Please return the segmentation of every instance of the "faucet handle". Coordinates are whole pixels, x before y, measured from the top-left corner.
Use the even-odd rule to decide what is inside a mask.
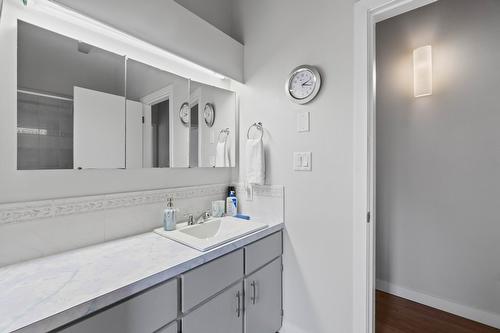
[[[193,214],[186,214],[183,216],[187,217],[188,225],[193,225],[194,223],[194,218]]]

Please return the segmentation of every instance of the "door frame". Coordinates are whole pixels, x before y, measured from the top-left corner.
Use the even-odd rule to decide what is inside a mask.
[[[381,21],[432,3],[439,0],[360,0],[354,4],[354,89],[353,97],[354,109],[354,147],[353,212],[353,333],[373,333],[375,321],[375,239],[376,222],[375,215],[375,110],[376,92],[375,79],[376,75],[375,60],[375,24]]]
[[[141,98],[140,100],[143,105],[143,116],[145,116],[145,108],[149,108],[148,111],[150,112],[153,105],[160,103],[167,100],[169,101],[169,166],[170,168],[173,160],[173,146],[174,134],[173,136],[174,127],[172,119],[173,119],[174,100],[174,88],[173,84],[170,84],[165,87],[151,93]],[[152,133],[143,129],[143,136],[149,135]],[[151,138],[143,137],[143,143],[149,142]],[[143,147],[143,155],[144,157],[144,152],[150,147]],[[143,163],[144,165],[145,160],[143,156]],[[145,120],[149,120],[147,116]],[[143,126],[145,126],[146,122]]]

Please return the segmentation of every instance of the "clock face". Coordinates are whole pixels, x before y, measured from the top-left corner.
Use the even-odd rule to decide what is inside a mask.
[[[183,103],[179,111],[179,117],[181,121],[184,125],[189,125],[190,119],[190,110],[189,105],[186,101],[185,103]]]
[[[290,99],[295,102],[300,104],[304,104],[312,100],[317,94],[319,90],[321,83],[319,72],[313,67],[304,65],[305,66],[300,66],[292,71],[287,82],[287,93]]]
[[[208,127],[212,127],[214,123],[215,119],[215,109],[212,103],[207,103],[204,108],[203,114],[205,122]]]
[[[294,74],[291,79],[289,91],[292,96],[297,99],[303,99],[309,96],[313,93],[316,82],[316,79],[314,75],[310,70],[305,69],[301,70]]]

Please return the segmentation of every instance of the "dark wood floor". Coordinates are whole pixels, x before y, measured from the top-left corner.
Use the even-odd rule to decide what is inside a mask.
[[[499,333],[500,330],[471,321],[464,318],[417,303],[389,294],[377,290],[376,295],[376,333]]]

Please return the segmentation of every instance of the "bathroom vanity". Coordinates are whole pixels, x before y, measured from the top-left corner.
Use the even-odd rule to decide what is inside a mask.
[[[100,332],[114,333],[151,332],[178,333],[233,333],[273,333],[279,331],[282,321],[282,233],[283,223],[279,223],[206,252],[197,251],[186,246],[152,233],[132,237],[21,264],[3,272],[4,278],[0,280],[0,287],[12,289],[25,304],[13,304],[14,295],[8,298],[12,301],[0,301],[0,305],[6,309],[10,304],[11,325],[0,327],[0,332],[32,332],[49,331],[69,333]],[[27,288],[34,290],[57,290],[40,300],[35,293],[30,299],[21,293]],[[15,279],[26,270],[37,271],[39,280]],[[73,277],[67,281],[53,282],[54,276],[65,275],[71,265]],[[85,288],[92,290],[99,289],[101,295],[87,295],[83,299],[79,293]],[[133,271],[135,281],[126,283],[128,271]],[[136,262],[144,256],[150,261],[145,264]],[[153,270],[139,271],[150,265],[158,266]],[[72,296],[72,289],[80,291]],[[66,260],[81,261],[72,264]],[[117,254],[131,257],[116,257]],[[100,272],[105,266],[109,270]]]

